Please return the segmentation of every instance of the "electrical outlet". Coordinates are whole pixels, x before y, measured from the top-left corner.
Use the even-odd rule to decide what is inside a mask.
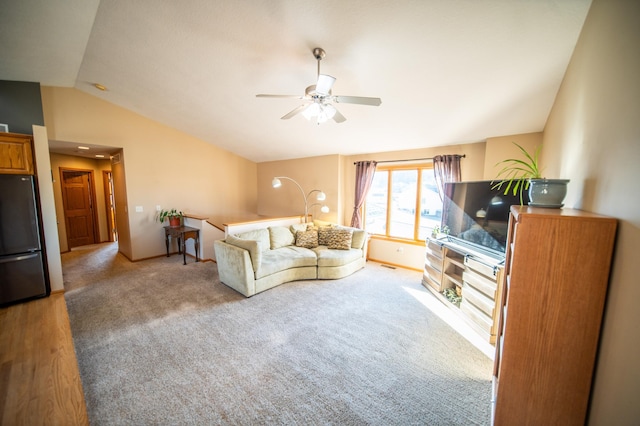
[[[156,205],[156,211],[158,211],[158,212],[162,210],[160,205]]]
[[[135,209],[136,212],[139,213],[143,212],[143,206],[136,206]]]

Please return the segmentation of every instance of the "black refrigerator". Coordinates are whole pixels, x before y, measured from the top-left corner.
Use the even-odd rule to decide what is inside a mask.
[[[16,175],[0,174],[0,307],[35,298],[48,296],[50,292],[48,274],[42,245],[36,186],[34,176],[28,175]]]

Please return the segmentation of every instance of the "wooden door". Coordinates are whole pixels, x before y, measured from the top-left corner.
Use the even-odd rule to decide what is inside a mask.
[[[66,228],[68,245],[69,249],[83,245],[94,244],[96,241],[95,231],[97,230],[95,213],[94,209],[95,203],[95,193],[93,183],[93,172],[88,170],[77,170],[61,169],[61,185]]]

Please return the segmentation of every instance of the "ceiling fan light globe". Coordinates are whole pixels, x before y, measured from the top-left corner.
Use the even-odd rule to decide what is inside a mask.
[[[313,117],[317,117],[320,113],[321,112],[321,108],[319,104],[315,102],[311,104],[304,110],[303,110],[302,114],[307,120],[311,120]]]
[[[320,112],[317,117],[318,124],[323,123],[331,119],[335,116],[336,112],[336,109],[330,104],[324,104],[320,106]]]

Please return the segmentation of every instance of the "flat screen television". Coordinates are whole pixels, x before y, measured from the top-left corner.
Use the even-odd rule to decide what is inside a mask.
[[[492,181],[472,181],[468,182],[444,183],[444,197],[441,229],[448,227],[449,237],[453,242],[468,244],[487,250],[492,254],[499,256],[504,256],[508,227],[510,205],[520,205],[520,195],[513,195],[512,191],[505,195],[504,190],[492,189]],[[523,201],[525,205],[529,202],[528,194],[524,190]]]

